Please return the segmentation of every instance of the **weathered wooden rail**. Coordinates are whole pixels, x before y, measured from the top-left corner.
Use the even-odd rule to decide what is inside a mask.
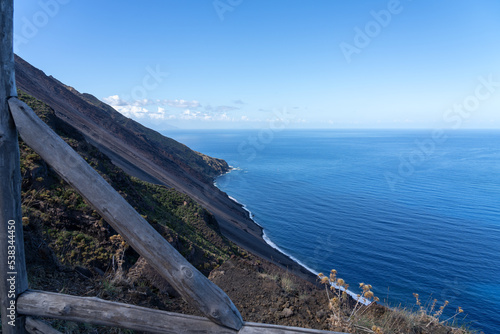
[[[155,333],[175,334],[180,333],[229,334],[260,334],[265,333],[269,334],[294,333],[328,333],[328,332],[309,329],[253,323],[248,322],[238,331],[220,326],[205,318],[194,316],[151,309],[103,300],[98,298],[63,295],[54,293],[28,290],[19,297],[18,308],[20,313],[53,318],[124,328]]]
[[[39,316],[160,333],[271,333],[335,333],[316,330],[244,322],[239,312],[227,295],[218,287],[204,276],[186,260],[91,167],[41,120],[36,115],[27,105],[17,99],[14,71],[13,38],[13,0],[0,0],[0,75],[0,274],[0,301],[3,334],[34,333],[60,333],[48,325],[29,316]],[[38,291],[29,291],[24,255],[21,202],[21,183],[19,149],[17,136],[18,132],[27,145],[36,152],[65,180],[88,201],[101,216],[181,294],[183,298],[203,313],[206,318],[196,317],[106,301],[96,298],[88,298]]]

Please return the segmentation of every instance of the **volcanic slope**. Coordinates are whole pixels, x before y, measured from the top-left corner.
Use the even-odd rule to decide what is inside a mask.
[[[274,262],[309,280],[315,279],[307,270],[267,244],[262,237],[262,229],[250,219],[249,215],[242,207],[213,185],[213,179],[230,169],[224,160],[212,158],[190,149],[186,146],[170,138],[164,136],[124,116],[111,107],[90,94],[84,94],[37,69],[16,55],[16,80],[18,88],[50,106],[59,118],[66,122],[82,133],[86,140],[108,156],[114,164],[129,174],[145,181],[171,187],[188,195],[212,213],[218,221],[222,233],[232,241],[251,252],[263,258]]]

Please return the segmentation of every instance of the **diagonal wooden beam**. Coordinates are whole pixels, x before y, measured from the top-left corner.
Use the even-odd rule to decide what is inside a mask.
[[[181,294],[184,299],[198,309],[207,317],[216,323],[236,330],[240,329],[243,323],[241,315],[227,295],[218,287],[196,269],[181,255],[116,191],[68,145],[43,122],[37,116],[27,105],[16,98],[11,98],[8,103],[16,126],[23,140],[36,152],[67,182],[86,199],[131,246],[136,251],[141,255]]]
[[[0,7],[0,299],[2,330],[3,334],[25,333],[24,324],[25,319],[16,315],[16,296],[28,288],[27,274],[25,265],[21,202],[21,185],[20,162],[17,131],[9,111],[7,101],[9,97],[16,96],[16,91],[14,69],[13,40],[13,0],[0,0]]]

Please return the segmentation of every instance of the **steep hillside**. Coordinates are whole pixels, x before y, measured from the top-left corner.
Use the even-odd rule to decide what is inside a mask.
[[[39,116],[70,145],[120,193],[141,214],[191,262],[200,270],[206,274],[238,252],[238,248],[221,235],[219,226],[215,218],[186,195],[167,187],[148,183],[128,175],[118,168],[98,149],[85,141],[83,136],[75,129],[58,118],[52,109],[45,104],[19,91],[19,97],[34,109]],[[56,175],[39,156],[21,141],[21,170],[23,178],[22,188],[24,221],[26,226],[36,226],[41,228],[42,234],[51,240],[48,244],[61,264],[94,268],[105,271],[122,240],[104,220],[71,188]],[[121,240],[117,245],[109,240]]]
[[[20,58],[16,56],[16,77],[18,88],[50,105],[56,112],[58,116],[77,129],[88,131],[83,131],[84,136],[96,142],[97,146],[104,146],[108,148],[119,148],[125,151],[120,154],[130,153],[125,149],[139,149],[141,155],[159,165],[169,169],[174,174],[186,179],[193,177],[205,181],[229,170],[226,162],[220,159],[209,158],[170,138],[164,136],[122,115],[90,94],[81,94],[73,88],[65,85],[54,78],[46,75]]]
[[[276,262],[302,276],[314,280],[310,273],[283,254],[270,247],[262,238],[262,229],[252,221],[244,209],[213,185],[213,177],[227,171],[227,163],[222,160],[211,158],[194,151],[179,143],[139,124],[127,118],[89,94],[81,94],[74,89],[45,74],[22,59],[16,56],[16,79],[18,88],[53,108],[56,116],[79,131],[88,143],[93,145],[110,158],[114,165],[118,166],[128,174],[148,182],[174,188],[178,191],[189,196],[215,216],[223,234],[232,241],[262,258]]]
[[[30,148],[20,140],[22,184],[23,222],[29,283],[29,288],[85,296],[96,296],[101,298],[182,313],[200,314],[181,299],[172,287],[151,268],[103,219]],[[19,97],[31,107],[42,120],[46,123],[88,162],[95,169],[187,259],[233,297],[246,320],[308,327],[327,328],[326,315],[323,309],[327,302],[323,291],[315,286],[292,275],[270,263],[254,257],[238,247],[221,235],[219,225],[213,216],[186,195],[167,187],[148,183],[126,174],[114,165],[108,157],[86,141],[81,133],[57,117],[53,108],[19,90]],[[64,333],[132,333],[116,328],[110,328],[46,319],[53,326]],[[257,300],[252,297],[257,289],[262,296]],[[290,308],[295,314],[284,313],[283,308]]]

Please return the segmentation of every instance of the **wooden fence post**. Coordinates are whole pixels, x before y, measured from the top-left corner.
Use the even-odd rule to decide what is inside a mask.
[[[8,98],[16,95],[14,68],[13,41],[13,0],[1,0],[0,5],[0,299],[2,330],[3,334],[25,333],[25,317],[18,316],[16,304],[18,295],[27,290],[28,286],[24,254],[24,247],[21,202],[21,182],[19,149],[17,131],[8,108]]]

